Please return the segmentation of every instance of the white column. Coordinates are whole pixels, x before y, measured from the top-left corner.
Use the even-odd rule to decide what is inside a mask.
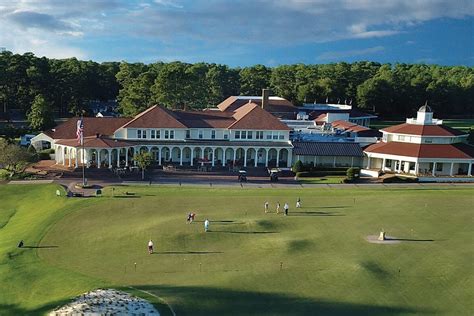
[[[452,161],[450,168],[450,176],[453,176],[453,172],[454,164]]]
[[[247,167],[247,149],[244,149],[244,167]]]
[[[203,161],[204,157],[204,154],[205,148],[201,148],[203,147],[199,148],[201,149],[201,158]]]
[[[434,162],[433,165],[432,175],[434,178],[435,174],[436,166],[436,162]]]
[[[101,163],[100,156],[100,149],[96,149],[97,158],[96,156],[97,162],[97,168],[100,168]]]
[[[129,148],[125,148],[126,153],[125,156],[125,166],[128,167],[128,156]]]
[[[68,167],[71,167],[72,163],[71,162],[71,155],[72,149],[67,148],[69,149],[67,149],[68,155]]]
[[[194,152],[194,147],[189,149],[191,149],[190,160],[191,158],[190,165],[191,166],[193,166]]]
[[[402,160],[400,160],[399,163],[398,169],[398,173],[401,173],[402,165]]]
[[[139,148],[137,151],[137,147],[133,147],[134,153],[134,155],[138,153],[139,153]],[[136,166],[137,166],[137,161],[135,160],[133,160],[133,165]]]
[[[371,167],[371,158],[372,157],[368,156],[367,163],[367,169],[370,169]]]
[[[265,150],[265,167],[268,167],[268,160],[269,154],[269,150],[267,147]]]
[[[291,168],[292,164],[292,160],[293,156],[292,149],[291,152],[288,148],[287,152],[288,150],[287,166],[289,168]]]
[[[180,166],[184,165],[183,164],[183,148],[180,147]]]
[[[351,160],[351,167],[353,167],[354,162],[354,158],[352,155]]]
[[[279,157],[280,149],[278,149],[277,152],[276,163],[276,167],[279,167]]]
[[[468,170],[468,176],[472,176],[472,163],[474,162],[470,161],[469,163]]]
[[[383,158],[382,165],[382,166],[381,170],[384,171],[385,169],[386,162],[386,158]]]
[[[108,151],[108,168],[112,168],[112,159],[111,155],[112,153],[110,149],[106,150]]]
[[[120,167],[120,150],[122,149],[118,148],[117,151],[117,167]]]
[[[217,149],[213,148],[212,149],[212,164],[211,164],[213,168],[215,165],[215,150]]]
[[[255,148],[255,156],[254,163],[254,167],[257,167],[258,161],[258,150],[259,149]]]
[[[415,175],[418,175],[419,173],[419,162],[417,162],[419,161],[415,162]]]
[[[158,154],[158,158],[159,166],[163,165],[162,164],[162,149],[164,148],[160,147],[158,148],[159,150]]]
[[[78,149],[76,148],[74,148],[75,160],[75,168],[78,168],[78,159],[79,155],[78,154]]]
[[[336,166],[336,156],[334,156],[333,161],[333,168],[337,167]]]
[[[237,149],[233,148],[233,165],[235,163],[236,159],[236,153]]]

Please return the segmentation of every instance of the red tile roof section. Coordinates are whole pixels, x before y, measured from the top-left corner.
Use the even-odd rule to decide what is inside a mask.
[[[268,112],[264,110],[258,105],[254,103],[249,103],[239,108],[233,113],[233,118],[237,121],[228,127],[230,129],[234,129],[273,130],[287,131],[291,130],[289,127],[274,116]]]
[[[254,103],[261,107],[262,101],[260,97],[255,98],[255,100],[244,99],[240,99],[235,96],[231,96],[216,106],[222,111],[229,111],[233,112],[246,104],[250,103]],[[285,99],[277,100],[269,98],[267,107],[265,110],[271,113],[294,113],[298,112],[298,108],[289,101]]]
[[[119,128],[126,123],[132,119],[128,118],[111,118],[83,117],[84,131],[84,137],[93,136],[97,134],[103,135],[110,136]],[[67,120],[67,121],[60,124],[54,129],[47,130],[44,133],[54,139],[75,139],[76,137],[77,122],[79,119],[78,117],[74,117]]]
[[[437,158],[460,159],[474,159],[474,147],[464,143],[448,144],[420,144],[397,142],[387,142],[389,143],[380,142],[369,146],[363,152],[376,153],[401,156],[424,158]]]
[[[186,126],[190,128],[226,128],[235,122],[235,120],[232,116],[232,113],[224,112],[217,110],[209,110],[205,111],[180,111],[174,112],[180,122]]]
[[[337,120],[332,122],[332,126],[338,129],[342,129],[346,131],[353,132],[358,132],[370,130],[371,129],[363,126],[362,126],[343,120]]]
[[[125,141],[118,140],[107,138],[99,137],[84,137],[84,148],[112,148],[132,146],[132,144]],[[73,147],[82,147],[78,143],[76,139],[65,139],[56,142],[56,144],[68,146]]]
[[[404,123],[397,125],[393,126],[382,129],[383,132],[403,134],[413,135],[428,136],[453,136],[466,135],[466,133],[452,128],[444,125],[421,125]]]
[[[123,128],[187,128],[185,125],[178,121],[175,114],[171,111],[160,106],[156,105],[151,107],[139,114],[133,119],[124,125],[123,124]]]

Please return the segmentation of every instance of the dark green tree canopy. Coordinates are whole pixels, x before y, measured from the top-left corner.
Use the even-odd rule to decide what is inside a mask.
[[[466,117],[474,115],[474,68],[463,66],[447,66],[416,64],[383,64],[367,61],[348,63],[282,65],[272,68],[262,65],[257,65],[241,68],[231,68],[225,65],[202,63],[191,64],[180,62],[145,64],[141,63],[80,61],[74,58],[60,60],[35,57],[31,52],[20,55],[6,51],[0,53],[0,117],[7,118],[11,109],[27,113],[37,113],[32,108],[36,96],[42,95],[50,114],[55,117],[82,113],[85,104],[91,100],[118,100],[120,113],[125,116],[133,116],[154,103],[175,109],[190,108],[198,109],[215,106],[231,95],[261,95],[262,88],[271,88],[272,94],[286,98],[296,105],[315,102],[322,103],[328,98],[331,103],[347,101],[367,111],[374,111],[382,117],[405,117],[412,114],[427,100],[439,117],[461,116]]]

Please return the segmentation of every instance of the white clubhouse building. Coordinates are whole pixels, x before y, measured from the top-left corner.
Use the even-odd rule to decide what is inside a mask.
[[[133,155],[139,152],[150,152],[156,165],[171,164],[193,166],[197,165],[216,166],[233,166],[252,167],[263,166],[290,167],[292,163],[292,146],[289,139],[290,128],[264,109],[265,101],[260,105],[249,100],[236,108],[222,107],[199,111],[170,110],[159,106],[153,106],[133,118],[110,118],[90,117],[84,118],[84,145],[80,146],[76,138],[76,125],[79,118],[72,118],[53,129],[43,132],[31,140],[33,145],[46,141],[55,149],[55,158],[57,164],[76,168],[84,163],[89,167],[101,168],[126,167],[133,165]]]
[[[474,162],[474,147],[467,144],[468,134],[444,125],[441,120],[434,119],[432,110],[428,105],[424,105],[418,110],[416,118],[408,118],[405,123],[382,129],[383,136],[381,141],[367,147],[364,151],[366,157],[366,169],[361,172],[368,175],[377,176],[383,172],[389,172],[416,176],[420,179],[447,178],[464,178],[473,176],[472,166]]]

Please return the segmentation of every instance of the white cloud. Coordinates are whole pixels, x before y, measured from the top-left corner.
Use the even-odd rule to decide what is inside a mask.
[[[238,46],[255,45],[289,46],[304,43],[315,43],[352,39],[362,39],[386,37],[406,32],[423,22],[441,18],[462,18],[474,16],[474,1],[470,0],[267,0],[141,0],[132,2],[127,0],[76,0],[72,1],[54,0],[9,0],[0,2],[0,46],[16,52],[36,50],[47,55],[67,55],[71,53],[86,54],[78,48],[85,44],[83,40],[118,38],[125,40],[130,36],[147,39],[169,48],[171,52],[188,54],[197,51],[189,48],[192,43],[222,50],[227,46],[234,51]],[[47,41],[45,46],[34,45],[34,40]]]

